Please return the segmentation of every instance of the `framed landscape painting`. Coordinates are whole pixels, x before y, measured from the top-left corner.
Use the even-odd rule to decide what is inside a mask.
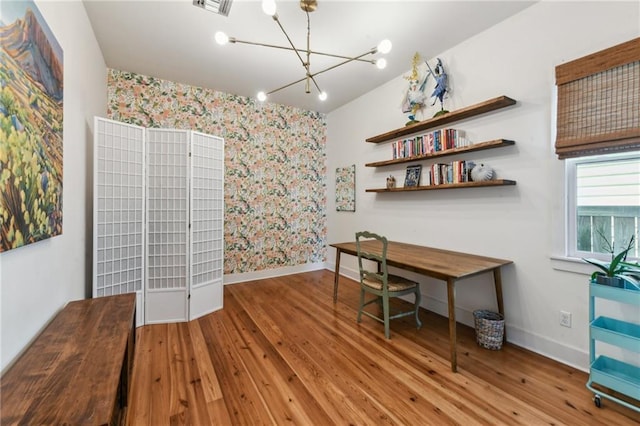
[[[62,234],[63,137],[63,51],[36,6],[32,1],[3,2],[0,20],[0,149],[0,252],[12,249]]]

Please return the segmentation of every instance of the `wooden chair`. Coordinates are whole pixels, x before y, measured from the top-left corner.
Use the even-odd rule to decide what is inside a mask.
[[[421,296],[419,283],[407,279],[399,276],[388,274],[386,257],[388,241],[385,237],[366,231],[356,232],[356,245],[361,284],[360,305],[357,320],[360,324],[362,313],[384,324],[386,338],[390,340],[390,330],[389,324],[390,320],[414,314],[418,330],[422,325],[419,316],[419,308]],[[399,297],[413,292],[415,296],[414,310],[401,312],[390,315],[389,301],[390,297]],[[383,314],[382,318],[364,310],[364,307],[372,303],[381,303]],[[368,270],[365,266],[365,260],[376,262],[377,266],[377,271]],[[377,297],[365,302],[365,293],[371,293]],[[361,239],[369,239],[361,242]]]

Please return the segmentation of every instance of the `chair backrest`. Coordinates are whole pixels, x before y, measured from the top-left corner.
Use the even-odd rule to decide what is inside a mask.
[[[378,234],[366,231],[356,232],[356,245],[361,284],[365,278],[375,279],[382,282],[385,287],[387,285],[388,275],[386,257],[388,242],[387,238]],[[363,260],[368,260],[376,262],[376,265],[379,265],[379,270],[373,271],[366,268]],[[367,243],[366,248],[363,240],[367,240],[374,243]]]

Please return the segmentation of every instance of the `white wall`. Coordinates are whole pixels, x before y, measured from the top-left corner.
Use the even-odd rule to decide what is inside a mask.
[[[391,239],[514,260],[514,265],[503,268],[503,287],[508,339],[512,342],[584,369],[588,366],[588,280],[587,275],[556,270],[552,267],[551,254],[561,254],[561,239],[556,236],[562,229],[563,190],[562,186],[563,162],[556,159],[553,149],[554,66],[640,36],[640,5],[636,2],[541,2],[469,40],[439,55],[450,78],[451,93],[445,104],[446,109],[454,110],[504,94],[517,100],[517,106],[453,124],[477,142],[500,138],[516,140],[516,146],[473,153],[460,158],[485,162],[495,168],[500,178],[517,180],[517,186],[385,194],[366,193],[364,189],[384,187],[386,176],[393,173],[401,186],[407,164],[378,168],[364,167],[364,163],[392,158],[390,143],[372,144],[363,142],[366,138],[403,126],[408,117],[399,110],[406,81],[401,76],[328,115],[328,182],[335,182],[335,168],[355,163],[357,170],[356,213],[335,212],[334,184],[329,185],[328,227],[330,243],[354,239],[354,231],[367,229],[387,235]],[[461,281],[457,286],[457,313],[460,321],[473,326],[472,310],[482,308],[496,309],[491,274]],[[434,280],[409,274],[423,283],[424,306],[446,316],[446,286]],[[354,257],[342,256],[342,273],[355,277],[357,266]],[[573,312],[573,328],[559,326],[559,310]],[[334,266],[335,251],[329,248],[328,266]],[[431,48],[427,39],[416,50]],[[437,109],[433,106],[423,117],[431,117]],[[433,80],[428,80],[427,91],[433,88]],[[408,71],[412,58],[406,58]]]
[[[92,239],[91,235],[92,177],[93,146],[92,136],[94,115],[106,116],[106,66],[83,5],[80,1],[58,2],[38,1],[36,4],[63,49],[64,55],[64,130],[63,231],[62,235],[0,254],[1,344],[1,369],[5,369],[48,322],[67,302],[90,296]]]

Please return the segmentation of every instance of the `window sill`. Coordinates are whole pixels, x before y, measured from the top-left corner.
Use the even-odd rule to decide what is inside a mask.
[[[553,255],[550,256],[551,264],[553,269],[563,271],[575,273],[583,275],[590,276],[594,270],[594,266],[591,265],[583,261],[582,259],[563,256]]]

